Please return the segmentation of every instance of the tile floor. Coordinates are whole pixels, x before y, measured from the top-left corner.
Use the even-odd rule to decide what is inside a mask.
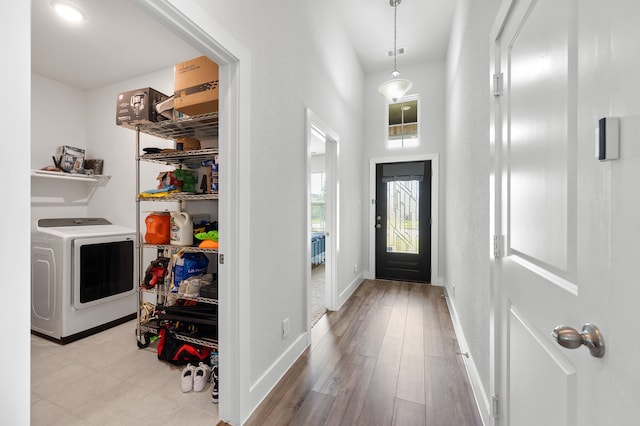
[[[175,366],[157,359],[155,343],[144,349],[137,348],[135,333],[135,320],[126,323],[100,333],[66,345],[60,345],[36,336],[31,335],[31,426],[116,425],[122,426],[135,425],[216,425],[218,421],[218,405],[211,402],[211,385],[203,392],[182,393],[180,387],[182,367]]]

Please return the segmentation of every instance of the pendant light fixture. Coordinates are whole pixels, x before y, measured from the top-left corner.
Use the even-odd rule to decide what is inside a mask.
[[[393,102],[395,102],[404,95],[411,89],[412,85],[411,81],[399,78],[399,73],[397,70],[397,59],[396,61],[397,53],[396,43],[397,11],[397,7],[401,2],[401,0],[390,0],[389,3],[394,9],[394,48],[393,52],[394,60],[394,69],[391,75],[391,79],[381,84],[378,89],[378,92]]]

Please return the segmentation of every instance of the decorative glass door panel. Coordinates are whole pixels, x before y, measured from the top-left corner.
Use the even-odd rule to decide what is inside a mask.
[[[386,248],[387,252],[406,253],[419,254],[419,183],[418,179],[407,181],[395,181],[386,183],[387,189],[387,241]]]

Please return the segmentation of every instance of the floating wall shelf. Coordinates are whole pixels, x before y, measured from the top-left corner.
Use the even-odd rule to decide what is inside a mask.
[[[40,170],[31,169],[31,177],[37,177],[55,179],[74,180],[79,181],[92,182],[102,184],[107,183],[112,176],[106,175],[91,175],[75,174],[60,172]]]

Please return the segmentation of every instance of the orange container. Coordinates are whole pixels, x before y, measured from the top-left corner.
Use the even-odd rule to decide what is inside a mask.
[[[150,244],[170,244],[170,216],[169,212],[153,212],[147,216],[145,220],[146,228],[145,241]]]

